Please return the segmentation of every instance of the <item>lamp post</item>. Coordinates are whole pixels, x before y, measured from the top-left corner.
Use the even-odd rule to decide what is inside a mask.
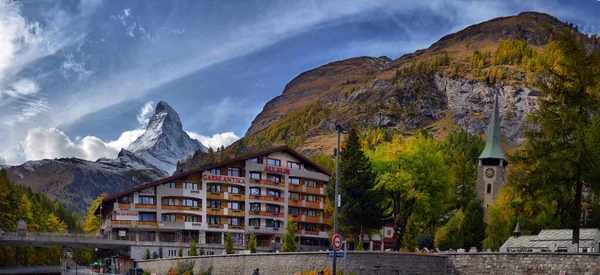
[[[336,176],[334,200],[334,235],[337,234],[338,214],[338,208],[339,200],[338,196],[339,170],[340,143],[340,139],[341,133],[348,133],[340,124],[336,124],[335,128],[338,134],[337,138],[336,161]],[[334,275],[336,274],[336,263],[337,255],[335,249],[334,250],[333,262],[333,266],[332,270]]]

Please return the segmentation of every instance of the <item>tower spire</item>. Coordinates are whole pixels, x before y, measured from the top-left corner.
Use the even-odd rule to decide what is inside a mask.
[[[495,95],[493,110],[492,116],[490,120],[490,124],[489,128],[487,132],[487,139],[485,147],[483,151],[479,157],[479,159],[494,159],[503,160],[505,166],[507,163],[501,144],[500,118],[499,114],[498,99],[498,92],[496,92]]]

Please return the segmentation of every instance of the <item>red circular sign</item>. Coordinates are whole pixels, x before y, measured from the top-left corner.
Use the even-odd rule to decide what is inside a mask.
[[[335,234],[332,239],[333,248],[336,250],[340,250],[341,249],[343,245],[343,241],[342,237],[338,234]]]

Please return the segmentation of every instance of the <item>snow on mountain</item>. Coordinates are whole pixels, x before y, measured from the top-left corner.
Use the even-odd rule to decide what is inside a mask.
[[[183,130],[181,121],[176,111],[164,101],[160,101],[155,108],[155,113],[150,120],[145,133],[132,143],[127,149],[129,151],[139,158],[156,167],[170,174],[175,171],[177,161],[184,160],[187,156],[192,154],[199,149],[206,152],[207,148],[198,141],[192,138]]]

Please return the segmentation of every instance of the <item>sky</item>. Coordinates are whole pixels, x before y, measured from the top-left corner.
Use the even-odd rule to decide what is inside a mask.
[[[244,135],[254,118],[269,100],[281,94],[286,84],[302,72],[336,60],[359,56],[387,56],[393,59],[429,46],[445,35],[496,17],[515,15],[524,11],[544,12],[579,26],[579,30],[591,34],[600,34],[600,0],[557,1],[469,0],[450,1],[372,0],[293,1],[281,0],[219,1],[215,0],[191,1],[150,1],[66,0],[62,1],[0,0],[0,164],[20,164],[26,161],[48,158],[75,157],[92,160],[102,157],[115,158],[120,148],[125,148],[141,134],[159,101],[166,101],[177,111],[187,132],[208,147],[226,146]]]

